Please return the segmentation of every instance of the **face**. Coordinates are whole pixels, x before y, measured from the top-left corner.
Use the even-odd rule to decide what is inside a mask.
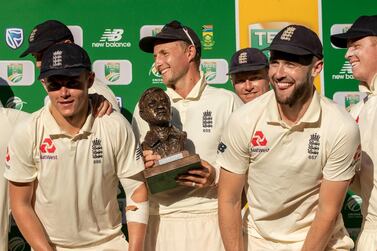
[[[147,97],[142,100],[141,104],[141,108],[142,116],[149,124],[158,125],[162,125],[169,124],[171,119],[171,115],[170,102],[168,96],[163,92],[155,91],[147,95]]]
[[[268,69],[262,69],[260,70],[252,71],[236,73],[231,75],[233,85],[236,93],[241,99],[245,103],[249,102],[261,95],[269,91]]]
[[[35,60],[36,66],[39,70],[41,68],[43,52],[34,52],[32,53],[31,53]]]
[[[269,72],[269,76],[273,89],[274,89],[277,102],[281,105],[287,105],[290,107],[303,104],[310,99],[314,89],[313,83],[314,77],[318,75],[322,69],[322,60],[313,60],[313,56],[307,57],[298,56],[279,52],[271,51],[271,55]]]
[[[88,89],[92,84],[94,80],[94,73],[83,72],[77,77],[53,76],[46,79],[42,82],[47,92],[51,102],[50,108],[53,115],[58,114],[66,119],[72,120],[75,119],[79,119],[86,116],[86,113],[88,105]]]
[[[356,40],[352,40],[348,41],[347,45],[348,49],[345,58],[351,63],[352,69],[353,74],[356,79],[370,84],[374,76],[377,72],[377,36],[369,36]]]
[[[162,77],[164,83],[169,87],[173,87],[177,82],[181,80],[187,75],[189,68],[189,64],[193,57],[192,49],[192,45],[187,46],[181,41],[175,41],[173,42],[157,44],[154,47],[154,51],[155,67]]]

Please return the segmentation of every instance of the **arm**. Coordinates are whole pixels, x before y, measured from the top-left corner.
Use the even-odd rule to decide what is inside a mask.
[[[320,189],[318,210],[317,210],[315,218],[311,226],[303,246],[302,251],[321,251],[325,249],[331,236],[333,230],[338,216],[340,212],[346,193],[350,181],[330,181],[323,179]]]
[[[32,200],[34,192],[34,182],[26,183],[21,183],[9,182],[9,187],[10,203],[13,216],[21,232],[25,238],[32,248],[36,251],[51,251],[53,250],[49,243],[43,227],[36,214],[32,206]]]
[[[148,218],[148,210],[145,212],[138,212],[144,214],[142,217],[146,217],[146,220],[139,220],[145,222],[145,224],[141,222],[136,221],[132,221],[132,216],[127,223],[129,235],[129,251],[140,251],[144,250],[144,243],[146,231],[146,222]],[[137,205],[131,205],[127,206],[126,211],[129,217],[131,212],[137,212],[137,210],[141,210],[146,209],[139,205],[144,204],[147,208],[148,206],[147,202],[148,198],[147,193],[148,195],[147,189],[144,183],[141,183],[131,196],[131,200]]]
[[[221,168],[220,175],[218,193],[219,217],[219,222],[220,230],[222,238],[226,251],[244,251],[243,242],[242,230],[241,209],[241,196],[244,185],[245,175],[237,174],[228,171]]]
[[[93,94],[89,94],[89,96],[92,102],[93,110],[92,109],[93,116],[97,117],[101,117],[106,114],[106,115],[110,115],[113,111],[113,109],[112,104],[103,96],[95,93]]]

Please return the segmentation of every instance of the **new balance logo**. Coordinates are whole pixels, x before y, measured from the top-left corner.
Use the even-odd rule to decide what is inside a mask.
[[[333,74],[332,76],[332,80],[339,80],[350,79],[354,79],[354,77],[352,73],[352,67],[348,60],[346,60],[340,70],[338,74]]]
[[[346,61],[342,67],[339,73],[340,74],[352,74],[352,67],[350,63],[348,62],[350,61]]]
[[[124,32],[124,30],[122,29],[105,29],[105,31],[102,36],[100,40],[100,42],[106,42],[106,41],[110,42],[114,42],[118,41],[122,39],[122,35]]]
[[[254,147],[257,146],[266,146],[267,144],[267,140],[262,131],[256,131],[251,141],[251,143]]]

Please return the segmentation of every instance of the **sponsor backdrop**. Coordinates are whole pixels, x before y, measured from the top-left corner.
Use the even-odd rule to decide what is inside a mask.
[[[217,0],[193,0],[189,2],[181,0],[140,1],[134,0],[108,1],[92,0],[89,4],[72,0],[60,1],[37,1],[15,0],[2,5],[2,21],[0,25],[0,99],[3,106],[16,108],[29,112],[35,111],[43,105],[46,94],[37,78],[39,73],[31,56],[22,59],[18,57],[27,47],[28,36],[35,25],[49,19],[57,19],[68,25],[74,34],[75,41],[89,52],[97,77],[110,86],[118,98],[123,114],[129,119],[136,103],[143,90],[152,86],[163,86],[160,76],[154,69],[152,55],[139,51],[138,42],[141,37],[155,34],[170,20],[177,19],[190,26],[197,32],[202,42],[203,52],[201,69],[205,74],[209,83],[218,87],[232,89],[227,74],[228,60],[236,49],[247,47],[266,48],[280,29],[291,23],[298,23],[308,26],[318,33],[324,43],[325,63],[323,74],[315,83],[317,90],[341,104],[347,106],[356,102],[362,97],[357,91],[357,82],[353,80],[351,67],[344,58],[345,50],[333,47],[329,38],[330,34],[345,31],[356,17],[362,14],[376,14],[374,0],[364,0],[362,5],[346,5],[340,0],[327,1],[321,0],[306,1],[296,0],[270,0],[266,1],[248,0],[222,1],[220,5]],[[361,221],[360,210],[361,198],[349,192],[342,211],[347,226],[352,235],[356,236]],[[13,224],[11,233],[10,250],[30,250]],[[27,14],[18,15],[20,9]]]
[[[72,0],[60,1],[37,1],[15,0],[2,5],[2,22],[0,22],[0,98],[3,106],[12,107],[29,112],[35,111],[42,106],[46,95],[38,79],[39,71],[35,66],[32,56],[28,56],[22,59],[18,57],[28,46],[28,37],[35,25],[49,19],[57,19],[68,25],[74,34],[75,41],[86,49],[91,57],[94,70],[98,78],[110,86],[118,98],[123,113],[129,119],[137,101],[143,91],[152,86],[163,86],[161,79],[153,67],[153,56],[139,50],[138,43],[141,37],[156,34],[167,22],[176,19],[193,28],[197,33],[202,42],[202,63],[201,68],[206,75],[208,82],[214,86],[231,89],[230,81],[226,74],[228,69],[228,60],[236,48],[235,39],[235,6],[234,1],[224,1],[220,4],[215,0],[193,0],[189,2],[182,0],[139,1],[135,0],[107,1],[94,0],[88,1],[76,1]],[[13,224],[10,241],[10,251],[30,250]],[[23,15],[17,15],[22,8]]]

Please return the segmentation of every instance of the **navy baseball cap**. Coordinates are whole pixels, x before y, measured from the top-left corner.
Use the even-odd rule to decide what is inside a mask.
[[[56,75],[74,77],[80,75],[82,71],[86,70],[91,71],[91,62],[89,57],[86,51],[81,47],[75,44],[71,43],[70,44],[64,43],[56,44],[47,49],[44,53],[42,59],[41,71],[38,79],[41,79]]]
[[[268,60],[264,53],[259,50],[255,48],[245,48],[240,50],[233,54],[230,65],[228,75],[243,72],[258,70],[269,67],[268,66]]]
[[[338,47],[343,48],[347,48],[347,44],[348,40],[353,39],[359,39],[368,36],[377,36],[377,15],[372,15],[374,16],[360,16],[353,24],[347,32],[338,34],[335,34],[330,37],[332,44],[333,44]]]
[[[139,42],[139,46],[142,51],[149,53],[153,53],[154,46],[158,42],[163,42],[184,41],[195,46],[196,50],[199,55],[201,54],[201,43],[199,38],[195,32],[189,27],[183,25],[178,21],[174,20],[164,26],[159,33],[156,34],[156,36],[149,36],[142,38]]]
[[[274,38],[269,47],[264,50],[274,50],[300,56],[311,55],[315,56],[322,60],[323,56],[323,49],[322,44],[319,38],[315,32],[304,26],[300,25],[289,25],[280,31]]]
[[[48,20],[44,22],[35,26],[30,35],[28,40],[29,46],[26,51],[24,51],[19,57],[24,57],[30,53],[35,53],[40,52],[46,49],[50,46],[54,44],[65,40],[69,40],[74,42],[73,34],[66,25],[56,20]]]

